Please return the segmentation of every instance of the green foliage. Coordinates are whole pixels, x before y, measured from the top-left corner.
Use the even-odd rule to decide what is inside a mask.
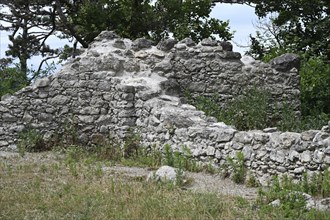
[[[247,172],[246,168],[244,164],[244,154],[241,152],[237,152],[236,154],[236,158],[227,157],[227,161],[229,165],[229,169],[231,173],[231,179],[236,183],[241,184],[245,182],[246,176],[246,172]]]
[[[302,192],[318,197],[327,197],[330,195],[323,192],[329,193],[329,172],[330,171],[326,170],[322,173],[320,173],[315,176],[309,176],[305,173],[303,176],[301,181],[295,182],[287,176],[283,176],[281,179],[275,175],[269,185],[269,187],[265,189],[260,189],[258,198],[256,204],[259,209],[259,213],[263,213],[270,218],[279,219],[327,219],[330,217],[327,217],[328,213],[325,213],[314,210],[306,210],[306,201],[304,196]],[[278,206],[274,207],[268,204],[278,199],[279,199],[280,203]]]
[[[223,118],[230,124],[234,124],[237,128],[243,130],[247,130],[255,128],[257,129],[261,129],[266,127],[268,123],[268,115],[270,111],[269,106],[269,96],[267,91],[259,90],[255,87],[247,90],[246,94],[235,99],[230,103],[224,112],[219,119]]]
[[[253,0],[249,3],[256,3],[256,14],[260,17],[265,17],[271,13],[273,17],[271,21],[274,28],[268,28],[268,33],[273,34],[272,38],[278,43],[272,48],[285,48],[285,50],[297,53],[306,53],[308,57],[315,56],[325,56],[327,60],[330,60],[329,44],[328,37],[330,34],[328,27],[330,23],[329,14],[329,8],[330,6],[329,1],[318,0],[306,1],[306,0],[276,1]],[[262,43],[265,41],[260,41],[258,42]],[[268,53],[266,50],[264,53]]]
[[[185,96],[190,104],[194,105],[197,109],[205,112],[209,116],[215,117],[217,120],[233,126],[240,130],[244,130],[263,129],[267,127],[276,127],[282,131],[301,131],[313,129],[321,129],[330,119],[330,114],[326,114],[319,111],[311,112],[309,116],[304,114],[300,118],[290,105],[289,102],[278,103],[277,107],[271,109],[271,105],[275,106],[272,100],[271,100],[267,91],[261,90],[254,87],[247,90],[243,94],[230,102],[228,102],[224,108],[217,104],[217,96],[210,97],[200,96],[193,98],[189,92],[185,92]]]
[[[138,155],[138,149],[140,146],[141,136],[137,133],[132,130],[129,130],[124,138],[124,144],[123,149],[124,157],[126,158],[136,156]]]
[[[200,96],[194,98],[190,96],[188,92],[186,92],[186,96],[188,99],[188,101],[198,109],[204,111],[206,115],[215,117],[219,121],[225,122],[227,124],[234,125],[237,129],[242,130],[258,129],[262,129],[270,125],[268,118],[268,114],[271,113],[269,96],[267,92],[254,87],[244,92],[244,94],[236,98],[230,102],[222,109],[217,103],[217,97],[215,96],[211,98]]]
[[[8,67],[7,65],[5,66],[0,66],[0,97],[6,94],[11,94],[17,91],[27,85],[27,80],[25,74],[21,73],[18,68]]]
[[[204,38],[217,36],[218,37],[225,40],[230,40],[233,35],[229,32],[228,23],[210,17],[210,13],[213,5],[211,0],[200,1],[194,0],[179,1],[175,0],[159,0],[155,2],[154,11],[156,19],[155,21],[156,25],[156,29],[151,34],[152,38],[157,41],[165,37],[166,39],[171,32],[174,37],[179,40],[188,37],[192,38],[194,41],[198,42]]]
[[[44,143],[43,137],[37,130],[33,129],[28,129],[19,134],[19,141],[17,146],[20,154],[23,156],[24,156],[25,152],[40,152],[42,151],[49,150],[49,146]]]
[[[303,63],[302,67],[300,71],[301,81],[301,95],[302,111],[303,115],[308,115],[324,113],[330,114],[330,64],[325,62],[319,57],[312,57]]]

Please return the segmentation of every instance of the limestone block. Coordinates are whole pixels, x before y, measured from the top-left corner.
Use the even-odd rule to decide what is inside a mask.
[[[321,199],[321,200],[316,202],[316,204],[315,208],[318,210],[325,211],[329,211],[330,209],[330,198],[323,198],[325,199]]]
[[[244,144],[251,144],[253,138],[253,134],[249,132],[241,131],[236,133],[235,134],[235,135],[233,139],[234,142],[236,142]]]
[[[144,38],[140,38],[136,39],[135,42],[134,40],[132,44],[132,48],[133,50],[137,50],[151,48],[153,43],[152,41]]]
[[[148,57],[149,54],[147,52],[143,51],[139,51],[134,54],[135,58],[144,59],[147,57]]]
[[[177,40],[173,39],[165,39],[161,41],[160,41],[157,46],[157,49],[165,51],[168,51],[172,49],[177,42]]]
[[[49,77],[47,77],[40,79],[36,80],[36,81],[33,85],[33,87],[34,89],[46,87],[50,85],[51,81]]]
[[[78,117],[79,121],[83,122],[84,123],[93,123],[94,121],[94,117],[92,116],[85,116],[79,115]]]
[[[299,133],[289,132],[284,132],[286,133],[282,133],[279,137],[279,143],[280,147],[285,148],[283,149],[288,149],[296,144],[300,145],[299,144],[300,138],[301,135]]]
[[[175,49],[178,50],[185,50],[187,48],[186,44],[183,44],[179,42],[179,43],[174,46]]]
[[[126,49],[126,46],[124,41],[120,39],[116,39],[113,44],[113,47],[121,49],[124,49],[122,50]]]
[[[58,95],[54,97],[49,100],[49,102],[50,104],[55,106],[60,105],[64,105],[68,103],[69,99],[69,97],[62,95]]]
[[[152,172],[148,175],[147,180],[148,181],[154,180],[162,182],[166,182],[168,181],[173,182],[175,183],[178,177],[179,170],[176,168],[175,168],[168,166],[161,166],[156,172]],[[184,178],[185,174],[183,171],[179,171],[183,173],[180,173],[181,177],[179,178]]]
[[[202,46],[213,46],[211,47],[216,46],[218,45],[218,44],[217,40],[214,40],[210,38],[206,38],[202,40],[201,43]]]
[[[19,119],[13,115],[9,113],[5,113],[3,114],[2,115],[2,121],[5,122],[15,122]]]
[[[275,58],[270,61],[271,67],[279,71],[283,71],[283,72],[291,70],[293,68],[299,69],[300,65],[300,60],[298,55],[288,53],[290,54],[285,54]]]
[[[301,161],[305,163],[309,163],[311,160],[311,152],[309,151],[305,151],[301,153]]]
[[[307,130],[309,131],[305,131],[301,133],[301,139],[304,141],[311,141],[313,140],[315,136],[319,131],[315,130]]]
[[[231,128],[225,128],[223,129],[219,129],[217,132],[217,137],[216,141],[219,143],[223,143],[231,141],[234,136],[234,135],[236,132],[236,130]]]
[[[289,160],[294,162],[298,160],[300,160],[300,154],[296,151],[293,150],[289,152],[289,157],[288,158]]]
[[[6,147],[10,144],[6,141],[0,141],[0,148],[2,147]]]
[[[160,71],[166,73],[167,73],[172,70],[172,66],[173,67],[171,63],[172,62],[170,62],[167,60],[163,60],[163,61],[156,64],[153,70],[154,71]]]
[[[190,47],[194,46],[197,44],[190,38],[184,38],[184,39],[178,42],[178,44],[184,44]]]
[[[318,150],[316,150],[313,155],[313,161],[317,163],[322,163],[325,155],[324,153]]]
[[[265,150],[259,150],[258,152],[257,150],[256,158],[258,159],[262,159],[267,153],[267,151]]]
[[[215,148],[212,146],[208,146],[206,150],[206,151],[207,156],[214,156],[215,154]]]
[[[222,154],[220,150],[216,150],[215,153],[215,158],[220,159],[222,159]]]
[[[297,167],[299,168],[295,168],[293,171],[294,174],[301,174],[305,172],[305,167]]]
[[[323,145],[323,141],[329,137],[330,137],[330,133],[324,132],[318,132],[315,136],[313,140],[314,143],[317,143]]]
[[[79,112],[79,114],[86,115],[98,115],[100,113],[100,109],[95,107],[86,107],[82,108]]]
[[[245,160],[250,160],[252,155],[253,151],[251,147],[252,146],[244,146],[243,150],[242,151],[242,152],[244,155]]]
[[[274,161],[282,164],[282,162],[283,164],[285,160],[285,156],[286,156],[284,152],[279,150],[278,151],[276,150],[272,150],[270,154],[270,159]]]

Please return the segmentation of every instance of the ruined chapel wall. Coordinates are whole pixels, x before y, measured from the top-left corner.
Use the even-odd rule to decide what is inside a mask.
[[[246,157],[246,165],[254,171],[259,178],[264,179],[273,174],[284,173],[299,177],[303,171],[318,172],[330,164],[330,142],[329,125],[322,130],[299,133],[284,133],[270,130],[258,131],[239,131],[215,120],[192,106],[182,102],[183,89],[188,88],[196,95],[202,94],[207,95],[217,93],[221,99],[220,104],[240,93],[244,87],[258,83],[280,93],[280,97],[289,98],[293,103],[298,102],[299,91],[297,87],[299,78],[294,68],[284,71],[276,70],[270,65],[254,61],[242,62],[238,53],[233,52],[222,43],[208,39],[197,45],[192,44],[187,40],[177,43],[166,42],[169,47],[153,46],[148,40],[140,39],[133,42],[128,39],[120,39],[112,32],[103,32],[90,47],[79,57],[66,64],[59,73],[42,79],[10,96],[5,96],[0,103],[0,149],[15,150],[19,134],[22,130],[33,128],[41,132],[47,140],[55,131],[65,135],[65,127],[68,120],[74,125],[81,143],[92,144],[100,137],[108,137],[114,135],[122,139],[129,128],[134,129],[141,135],[145,147],[157,146],[161,148],[167,143],[176,150],[186,146],[190,148],[194,158],[206,162],[211,161],[218,165],[224,163],[228,156],[233,156],[238,151],[243,151]]]

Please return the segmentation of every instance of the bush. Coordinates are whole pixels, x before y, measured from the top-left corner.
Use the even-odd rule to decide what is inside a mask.
[[[330,119],[330,115],[319,111],[309,112],[308,116],[306,110],[300,118],[288,102],[278,103],[281,106],[274,109],[271,107],[272,101],[269,96],[269,92],[252,87],[252,88],[245,91],[244,94],[231,101],[223,108],[219,105],[217,103],[218,98],[215,96],[211,97],[199,96],[195,98],[190,95],[189,92],[186,92],[186,97],[189,103],[195,106],[199,110],[204,111],[206,115],[214,117],[219,121],[226,123],[226,124],[235,126],[239,130],[244,130],[263,129],[269,127],[278,127],[279,130],[284,131],[294,131],[299,132],[312,129],[321,129]],[[323,104],[326,104],[325,99]],[[301,105],[306,106],[306,103]]]
[[[48,144],[47,146],[45,142],[44,143],[43,137],[37,130],[33,129],[29,129],[27,130],[22,132],[19,136],[18,148],[21,155],[24,155],[26,151],[27,152],[39,152],[43,151],[48,150],[50,149]]]
[[[300,71],[301,81],[301,100],[302,114],[306,116],[307,115],[316,115],[323,112],[323,113],[330,114],[330,65],[324,61],[319,57],[313,57],[308,60],[303,62],[302,67]]]
[[[28,84],[27,80],[24,74],[20,73],[18,68],[0,67],[0,97],[6,94],[11,94],[19,90],[24,87]]]

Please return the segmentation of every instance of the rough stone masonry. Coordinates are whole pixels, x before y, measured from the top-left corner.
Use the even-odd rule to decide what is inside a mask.
[[[58,73],[42,79],[10,96],[3,97],[0,103],[0,150],[16,150],[19,133],[30,128],[37,129],[46,139],[56,132],[63,132],[68,120],[76,125],[78,140],[83,144],[91,145],[101,138],[112,137],[123,138],[129,129],[134,129],[141,134],[144,147],[156,146],[161,148],[166,144],[177,150],[182,150],[183,146],[189,147],[195,159],[220,165],[226,162],[228,156],[234,157],[239,150],[245,154],[245,164],[260,181],[264,183],[272,175],[285,173],[298,179],[303,172],[316,173],[330,165],[330,123],[319,130],[306,131],[302,133],[281,132],[268,128],[256,131],[239,131],[234,128],[207,116],[193,106],[183,103],[182,92],[187,88],[194,95],[218,95],[220,105],[225,105],[228,101],[241,94],[251,85],[268,90],[273,98],[274,102],[284,100],[289,101],[295,109],[299,112],[299,77],[298,72],[299,62],[294,54],[287,54],[273,60],[269,65],[243,56],[241,60],[241,55],[232,51],[232,47],[229,43],[206,39],[197,44],[190,39],[185,39],[179,42],[172,40],[166,40],[153,47],[150,41],[143,39],[132,41],[128,39],[120,39],[115,33],[105,31],[98,36],[93,44],[79,57],[66,64]]]

